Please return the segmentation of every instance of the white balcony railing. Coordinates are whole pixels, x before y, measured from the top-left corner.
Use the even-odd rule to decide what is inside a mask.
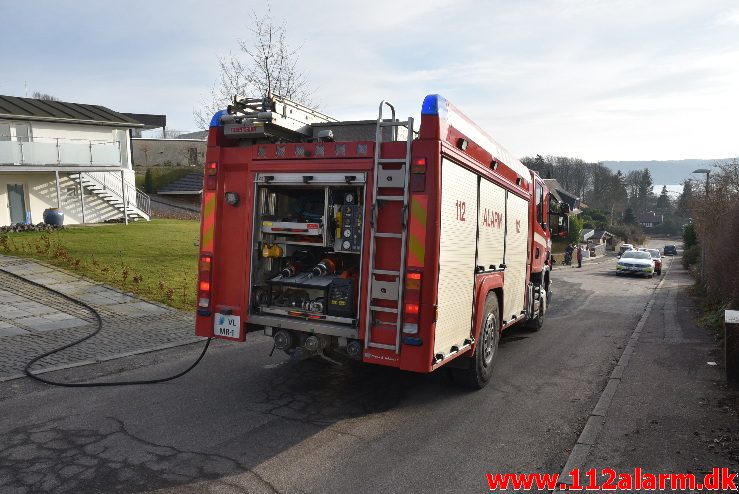
[[[52,139],[37,139],[30,142],[8,141],[0,141],[0,165],[92,166],[110,166],[121,167],[120,143],[116,141],[84,140],[70,139]]]

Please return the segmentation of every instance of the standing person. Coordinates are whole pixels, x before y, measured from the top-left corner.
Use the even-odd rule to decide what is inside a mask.
[[[579,244],[577,247],[577,251],[576,255],[578,264],[578,268],[581,268],[582,266],[582,259],[583,255],[581,246]]]
[[[571,265],[572,256],[574,249],[574,244],[571,243],[566,247],[565,252],[565,256],[564,263],[567,265]]]

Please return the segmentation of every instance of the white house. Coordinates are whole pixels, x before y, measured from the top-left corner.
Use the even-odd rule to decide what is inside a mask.
[[[0,226],[18,223],[38,223],[43,221],[43,211],[48,208],[62,208],[65,214],[65,224],[94,223],[125,216],[129,219],[150,219],[149,197],[136,189],[131,160],[131,129],[144,127],[141,123],[130,117],[101,106],[6,96],[0,96]]]

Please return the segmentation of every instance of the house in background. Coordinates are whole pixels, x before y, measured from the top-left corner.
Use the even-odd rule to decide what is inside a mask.
[[[550,192],[559,202],[568,204],[572,213],[578,214],[587,207],[577,196],[563,188],[561,184],[555,179],[542,179],[547,186]]]
[[[639,224],[646,228],[650,228],[655,227],[659,225],[664,221],[663,214],[654,212],[646,212],[638,215],[637,219]]]
[[[149,197],[136,189],[131,157],[131,130],[147,127],[135,119],[101,106],[7,96],[0,96],[0,225],[43,222],[43,211],[48,208],[62,208],[65,214],[65,224],[93,223],[121,217],[128,219],[150,219]]]

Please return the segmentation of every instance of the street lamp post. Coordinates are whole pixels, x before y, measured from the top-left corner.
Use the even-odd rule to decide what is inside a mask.
[[[710,170],[708,169],[702,168],[694,171],[691,173],[701,173],[706,175],[706,182],[705,186],[706,196],[708,196]]]
[[[705,247],[708,240],[707,235],[702,239],[701,252],[701,260],[700,279],[702,284],[705,284]],[[703,173],[706,175],[705,192],[706,198],[708,198],[709,188],[709,182],[710,170],[705,168],[699,168],[691,173]]]

